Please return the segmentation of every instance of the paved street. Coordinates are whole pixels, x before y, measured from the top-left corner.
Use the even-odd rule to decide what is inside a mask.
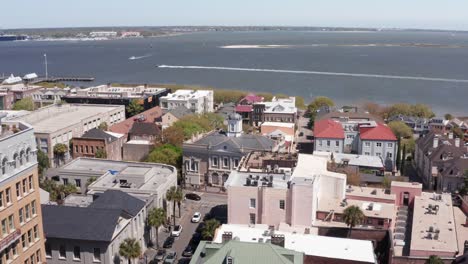
[[[313,135],[313,131],[307,127],[309,121],[309,117],[304,117],[304,112],[301,112],[299,118],[297,122],[297,146],[298,152],[303,153],[312,153],[313,149],[313,143],[312,139]],[[303,136],[298,136],[301,135]]]
[[[183,228],[181,235],[175,239],[173,246],[169,250],[177,252],[177,263],[189,263],[189,258],[183,258],[182,253],[190,241],[196,230],[199,225],[198,223],[191,223],[191,219],[194,213],[198,212],[202,213],[202,218],[214,208],[224,208],[220,211],[224,211],[227,205],[227,195],[222,194],[194,192],[202,196],[200,201],[185,200],[182,205],[181,212],[183,217],[176,219],[177,224],[181,224]],[[161,248],[165,240],[170,234],[161,229],[159,236],[159,243]],[[147,251],[148,261],[153,259],[156,251],[151,249]],[[216,217],[226,218],[227,215],[217,213]],[[176,208],[176,216],[178,216],[178,211]]]

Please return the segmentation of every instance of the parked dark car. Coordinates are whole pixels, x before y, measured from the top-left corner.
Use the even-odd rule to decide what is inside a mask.
[[[202,238],[202,235],[199,233],[194,233],[190,241],[190,245],[191,245],[195,248],[197,247],[200,242]]]
[[[174,237],[170,236],[165,240],[165,241],[163,245],[163,248],[171,248],[174,242]]]
[[[166,250],[164,249],[159,249],[154,257],[154,260],[157,261],[162,261],[164,258],[166,254]]]
[[[198,195],[194,193],[187,193],[185,196],[186,199],[198,201],[201,200],[201,197]]]
[[[168,252],[166,257],[164,261],[164,264],[174,264],[176,260],[176,258],[177,254],[178,253],[170,251],[172,252]]]
[[[186,257],[190,257],[192,256],[194,252],[194,248],[191,247],[193,246],[188,245],[185,249],[182,254],[182,256]]]

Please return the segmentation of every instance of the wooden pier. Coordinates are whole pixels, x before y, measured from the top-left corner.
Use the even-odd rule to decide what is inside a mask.
[[[46,78],[42,77],[35,80],[34,79],[34,83],[45,82],[91,82],[95,80],[95,78],[93,77],[50,77]]]

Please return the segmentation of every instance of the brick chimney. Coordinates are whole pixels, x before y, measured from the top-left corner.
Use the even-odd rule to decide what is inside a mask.
[[[285,236],[281,234],[275,234],[271,236],[271,244],[283,247],[285,246]]]
[[[232,240],[233,234],[232,232],[224,232],[222,235],[222,243],[225,243],[231,240]]]

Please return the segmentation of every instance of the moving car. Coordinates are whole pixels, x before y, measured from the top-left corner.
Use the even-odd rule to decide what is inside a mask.
[[[180,225],[176,225],[173,230],[171,234],[174,238],[175,237],[181,236],[180,235],[182,231],[182,226]]]
[[[201,213],[199,212],[195,212],[191,220],[192,223],[199,223],[201,219]]]
[[[172,251],[171,251],[169,252],[168,252],[166,257],[164,261],[164,264],[171,264],[175,263],[177,253]]]
[[[185,249],[182,254],[182,256],[186,257],[190,257],[192,256],[194,252],[194,248],[190,245],[188,245]]]
[[[165,241],[163,245],[163,248],[171,248],[174,242],[174,237],[170,236],[165,240]]]
[[[185,196],[186,199],[198,201],[201,200],[201,197],[198,195],[194,193],[187,193]]]

